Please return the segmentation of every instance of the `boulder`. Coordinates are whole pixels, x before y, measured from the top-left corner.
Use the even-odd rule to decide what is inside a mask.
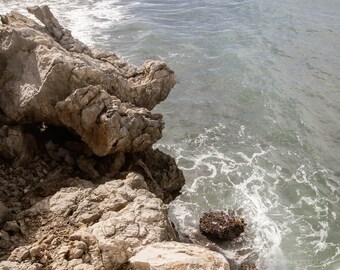
[[[78,89],[63,101],[56,103],[56,111],[60,119],[65,126],[73,130],[80,135],[82,139],[93,151],[97,156],[104,156],[111,153],[120,152],[137,152],[145,150],[151,147],[157,140],[161,138],[161,132],[163,128],[163,124],[161,115],[152,115],[147,109],[135,107],[130,103],[123,103],[117,98],[108,94],[101,86],[90,86]]]
[[[129,260],[130,262],[129,269],[138,270],[183,270],[181,269],[196,270],[210,269],[219,270],[229,270],[229,264],[225,257],[218,253],[201,246],[170,241],[170,242],[155,243],[142,248]]]
[[[202,234],[206,236],[210,239],[219,240],[232,240],[240,236],[244,231],[246,224],[243,218],[238,217],[233,213],[228,214],[222,211],[215,212],[211,211],[203,214],[199,221],[199,227]]]

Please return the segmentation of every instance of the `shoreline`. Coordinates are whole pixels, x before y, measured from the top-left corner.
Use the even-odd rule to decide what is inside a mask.
[[[2,150],[1,181],[3,197],[0,206],[0,231],[2,239],[0,269],[122,269],[130,267],[134,269],[150,269],[142,267],[170,267],[174,269],[192,265],[193,257],[199,269],[229,269],[228,261],[219,254],[199,245],[180,243],[177,235],[167,215],[168,203],[178,195],[185,180],[174,159],[158,150],[153,150],[152,146],[160,137],[164,124],[161,115],[150,113],[154,106],[165,99],[175,83],[173,72],[162,61],[147,61],[141,68],[131,66],[113,53],[90,49],[84,44],[73,38],[70,31],[62,27],[47,6],[28,8],[45,26],[14,12],[1,17],[1,37],[3,45],[0,49],[1,64],[0,73],[1,82],[0,107],[0,146]],[[152,254],[155,247],[164,248],[162,265]],[[164,256],[170,252],[176,259]],[[146,259],[144,254],[149,254],[150,258]]]

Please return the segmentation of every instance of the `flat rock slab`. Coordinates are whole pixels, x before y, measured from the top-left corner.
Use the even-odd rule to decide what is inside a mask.
[[[130,269],[139,270],[205,270],[209,269],[214,270],[229,270],[229,263],[222,255],[218,253],[201,246],[170,241],[170,242],[155,243],[142,248],[137,254],[130,259]]]

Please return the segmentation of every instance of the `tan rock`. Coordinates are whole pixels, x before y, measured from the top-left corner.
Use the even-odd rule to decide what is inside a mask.
[[[28,8],[29,12],[35,15],[46,27],[43,27],[32,20],[14,12],[2,17],[4,24],[0,26],[0,120],[19,123],[45,123],[49,125],[65,126],[71,130],[77,132],[97,155],[102,156],[115,152],[142,151],[148,148],[160,138],[163,125],[160,115],[152,115],[149,111],[166,98],[175,83],[174,73],[162,61],[147,61],[143,66],[138,68],[128,64],[114,54],[90,49],[85,45],[72,37],[70,31],[62,27],[47,6]]]
[[[164,242],[147,245],[147,246],[142,248],[129,260],[131,269],[138,270],[205,270],[209,269],[220,270],[229,270],[229,263],[221,254],[214,252],[204,247],[195,245],[175,242]]]
[[[73,38],[70,31],[62,27],[47,6],[28,8],[44,26],[15,12],[1,16],[0,37],[0,152],[3,157],[12,160],[14,164],[0,163],[0,184],[4,186],[0,194],[6,204],[0,203],[0,269],[103,270],[122,269],[130,258],[143,246],[165,241],[179,240],[168,218],[168,206],[163,202],[168,202],[176,196],[184,183],[183,173],[176,167],[174,159],[150,147],[162,136],[163,123],[161,115],[150,113],[151,109],[166,98],[175,83],[174,73],[162,61],[148,61],[141,67],[132,66],[113,53],[91,49],[79,41]]]
[[[131,103],[123,103],[117,98],[108,94],[101,86],[89,86],[85,88],[78,89],[65,100],[58,102],[56,107],[59,118],[65,126],[77,132],[88,145],[96,155],[101,156],[116,152],[137,152],[145,150],[151,147],[160,138],[163,127],[162,117],[159,115],[152,115],[147,109],[134,107]]]
[[[21,263],[35,263],[38,259],[40,264],[44,264],[42,268],[59,269],[88,269],[106,269],[119,269],[134,253],[136,248],[153,243],[178,239],[167,217],[167,207],[159,198],[145,189],[137,189],[136,187],[142,188],[147,186],[142,176],[131,172],[124,180],[113,180],[97,186],[76,178],[72,180],[74,186],[63,188],[55,194],[42,200],[26,211],[18,219],[19,224],[25,222],[31,225],[22,228],[23,234],[34,238],[33,242],[29,245],[19,247],[12,252],[10,259]],[[33,220],[39,220],[38,227],[34,227]],[[0,261],[0,269],[5,264]]]

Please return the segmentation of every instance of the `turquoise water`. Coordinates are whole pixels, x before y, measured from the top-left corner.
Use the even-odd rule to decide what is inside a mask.
[[[184,0],[144,1],[93,0],[77,1],[1,0],[0,5],[0,14],[13,9],[22,10],[23,5],[48,3],[64,25],[70,28],[76,37],[91,45],[115,51],[133,63],[140,65],[148,58],[164,59],[177,74],[177,84],[167,100],[156,107],[155,111],[163,114],[166,125],[163,138],[157,146],[174,156],[185,174],[187,180],[182,195],[171,204],[171,216],[178,229],[184,234],[195,232],[200,214],[210,209],[235,209],[249,222],[243,238],[229,245],[226,253],[237,261],[252,259],[263,269],[340,269],[340,206],[339,202],[340,160],[340,2],[336,0],[237,1],[207,0],[188,1]]]

